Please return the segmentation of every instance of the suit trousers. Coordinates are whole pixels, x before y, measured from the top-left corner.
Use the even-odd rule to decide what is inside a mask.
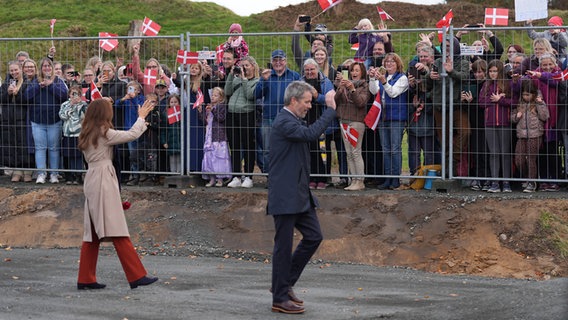
[[[147,273],[129,237],[112,237],[111,239],[115,248],[128,282],[132,282],[140,279],[146,275]],[[96,234],[94,229],[92,230],[93,242],[88,242],[84,241],[81,248],[78,279],[78,283],[88,284],[97,282],[96,271],[100,242]]]
[[[273,303],[280,303],[289,300],[288,292],[296,283],[305,267],[319,246],[323,238],[319,222],[315,208],[311,208],[307,213],[275,215],[273,217],[276,231],[274,241],[272,278],[273,298]],[[302,239],[292,254],[294,227],[302,234]]]

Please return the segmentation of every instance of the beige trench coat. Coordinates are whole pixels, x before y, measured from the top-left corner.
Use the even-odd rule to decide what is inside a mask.
[[[84,181],[84,193],[85,197],[84,216],[84,232],[83,241],[92,242],[91,220],[97,236],[101,239],[108,237],[129,237],[129,233],[124,214],[116,173],[112,163],[113,151],[113,146],[136,140],[146,129],[146,125],[144,119],[139,118],[129,131],[119,131],[111,129],[107,132],[107,137],[100,137],[97,149],[92,146],[83,151],[84,157],[89,166]]]

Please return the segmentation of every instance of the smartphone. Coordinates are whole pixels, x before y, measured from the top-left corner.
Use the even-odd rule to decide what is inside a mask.
[[[132,68],[132,64],[130,63],[129,62],[126,66],[125,71],[125,75],[131,77],[133,73]]]
[[[408,72],[407,72],[409,76],[412,75],[415,79],[419,79],[419,71],[415,66],[411,66],[410,68],[409,66]]]
[[[345,80],[349,79],[349,73],[347,69],[344,69],[341,71],[343,79]]]
[[[299,22],[302,23],[309,23],[311,21],[311,17],[309,16],[303,16],[299,17]]]
[[[15,79],[10,79],[10,84],[11,86],[15,86],[17,82]]]
[[[131,86],[129,86],[127,90],[128,93],[135,93],[136,90],[135,87]]]
[[[272,69],[272,65],[269,61],[267,64],[267,69]]]
[[[109,74],[109,70],[103,70],[103,76],[107,78],[108,79],[110,78]]]
[[[482,27],[478,24],[470,24],[465,27],[469,28],[478,28]]]
[[[431,71],[434,72],[438,72],[438,68],[437,65],[433,64],[431,68]]]

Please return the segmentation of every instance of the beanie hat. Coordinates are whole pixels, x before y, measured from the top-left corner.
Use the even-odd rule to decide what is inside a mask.
[[[548,20],[548,24],[551,25],[557,26],[561,26],[563,25],[563,21],[561,17],[557,16],[553,16]]]
[[[229,33],[237,32],[238,33],[242,33],[242,29],[241,25],[237,23],[233,23],[230,27],[229,29]]]

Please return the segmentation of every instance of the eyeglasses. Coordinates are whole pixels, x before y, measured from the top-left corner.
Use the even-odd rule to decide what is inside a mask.
[[[35,69],[35,66],[31,65],[27,65],[27,66],[22,67],[25,69]]]
[[[385,60],[382,62],[386,64],[387,63],[397,63],[393,60]]]
[[[94,74],[84,74],[84,77],[90,77],[94,76]]]
[[[517,51],[511,50],[510,50],[506,53],[517,53]]]
[[[79,95],[80,94],[76,92],[72,92],[71,95],[73,97],[78,97]]]
[[[147,68],[150,69],[157,69],[158,67],[159,66],[152,65],[148,65]]]

